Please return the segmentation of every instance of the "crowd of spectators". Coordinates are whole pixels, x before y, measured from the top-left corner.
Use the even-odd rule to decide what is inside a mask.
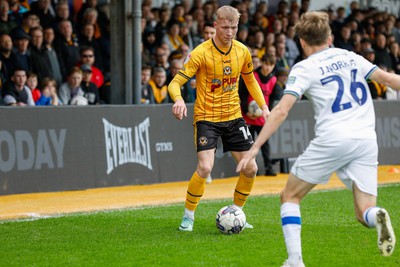
[[[103,104],[110,104],[110,34],[109,17],[103,5],[99,5],[97,0],[86,0],[78,12],[74,13],[66,0],[58,0],[56,4],[50,0],[38,0],[29,4],[27,0],[0,0],[0,87],[1,93],[0,104],[12,105],[68,105],[72,103]],[[169,1],[158,7],[153,6],[152,0],[142,0],[142,104],[171,103],[166,87],[183,64],[186,57],[197,45],[207,39],[207,29],[213,26],[216,11],[219,5],[217,0]],[[294,1],[279,1],[276,11],[270,13],[268,1],[262,1],[255,5],[252,0],[233,0],[230,4],[238,9],[241,15],[238,27],[237,40],[245,44],[251,52],[255,68],[259,66],[261,58],[266,54],[276,56],[276,65],[274,71],[284,88],[287,75],[294,64],[303,59],[302,51],[294,32],[293,27],[301,15],[309,9],[310,0]],[[371,8],[361,10],[358,1],[352,1],[349,7],[325,8],[330,17],[332,32],[332,46],[343,48],[361,55],[382,68],[400,74],[400,20],[394,15]],[[374,99],[400,99],[400,94],[385,85],[369,82],[371,92]],[[196,83],[194,78],[181,89],[186,102],[195,102]],[[36,77],[36,85],[32,87],[27,81],[32,77]],[[82,101],[73,100],[75,96]]]
[[[181,1],[173,6],[164,5],[160,7],[152,7],[152,0],[142,0],[142,35],[143,39],[142,54],[142,103],[166,103],[170,99],[151,97],[157,94],[164,94],[165,86],[170,79],[166,78],[166,84],[156,83],[161,67],[165,72],[166,76],[170,77],[182,66],[187,54],[204,40],[203,32],[206,25],[212,25],[215,17],[215,13],[219,6],[217,0],[209,0],[205,2],[200,0],[193,0],[191,5],[188,1]],[[245,44],[251,52],[255,68],[259,66],[260,60],[265,54],[276,56],[276,65],[274,71],[284,89],[288,73],[293,65],[303,59],[302,51],[293,29],[300,16],[309,9],[310,0],[302,0],[300,4],[296,1],[279,1],[276,12],[270,13],[268,1],[261,1],[256,6],[252,0],[233,0],[230,4],[238,9],[241,15],[238,27],[237,40]],[[360,8],[358,1],[352,1],[348,7],[341,6],[336,8],[328,7],[324,10],[329,14],[332,31],[332,46],[347,49],[363,56],[380,67],[400,74],[400,54],[399,50],[400,36],[400,20],[394,15],[371,8],[365,9]],[[373,99],[400,99],[398,93],[384,85],[371,82],[369,84]],[[195,81],[181,89],[186,102],[194,102]]]
[[[47,105],[96,104],[109,103],[110,43],[110,29],[106,6],[98,4],[98,0],[86,0],[75,15],[67,0],[60,0],[56,1],[46,0],[29,1],[25,0],[0,0],[0,66],[1,104],[21,106],[30,105]]]

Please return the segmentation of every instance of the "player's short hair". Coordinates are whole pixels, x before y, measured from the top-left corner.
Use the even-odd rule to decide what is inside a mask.
[[[216,16],[218,20],[226,20],[224,19],[231,21],[238,21],[240,17],[240,13],[239,12],[236,8],[229,6],[223,6],[219,8],[216,13]]]
[[[331,35],[331,29],[329,23],[329,18],[327,13],[318,11],[310,11],[312,12],[307,12],[302,15],[299,20],[296,24],[294,28],[299,38],[303,39],[307,44],[312,46],[325,44]]]

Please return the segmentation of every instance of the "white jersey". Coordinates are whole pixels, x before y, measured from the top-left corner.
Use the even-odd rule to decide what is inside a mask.
[[[377,67],[362,57],[354,53],[343,49],[335,48],[328,48],[311,55],[306,59],[294,65],[289,75],[286,87],[284,93],[294,95],[299,98],[304,94],[308,99],[312,101],[316,119],[315,132],[316,137],[335,139],[351,138],[358,139],[376,139],[375,126],[375,115],[372,98],[366,80]]]

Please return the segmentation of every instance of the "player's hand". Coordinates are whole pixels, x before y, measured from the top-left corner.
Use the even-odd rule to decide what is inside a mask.
[[[236,172],[240,172],[245,169],[250,161],[255,158],[257,154],[259,149],[255,148],[254,149],[254,145],[250,150],[245,153],[242,158],[238,163],[236,170]]]
[[[265,120],[267,119],[270,113],[270,111],[267,105],[263,105],[262,108],[262,115]]]
[[[258,118],[259,117],[252,116],[254,115],[250,112],[247,112],[246,114],[249,119],[254,120]]]
[[[176,100],[172,108],[172,112],[176,119],[181,120],[184,118],[182,117],[187,117],[187,108],[185,103],[183,99],[180,99]]]

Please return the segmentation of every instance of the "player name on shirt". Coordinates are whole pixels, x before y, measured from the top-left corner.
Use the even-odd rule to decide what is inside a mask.
[[[326,65],[318,68],[321,70],[321,75],[323,75],[331,72],[336,71],[343,68],[347,68],[356,66],[355,61],[353,60],[346,61],[344,60],[340,60],[342,61],[332,62],[334,63],[329,63],[329,65]]]

